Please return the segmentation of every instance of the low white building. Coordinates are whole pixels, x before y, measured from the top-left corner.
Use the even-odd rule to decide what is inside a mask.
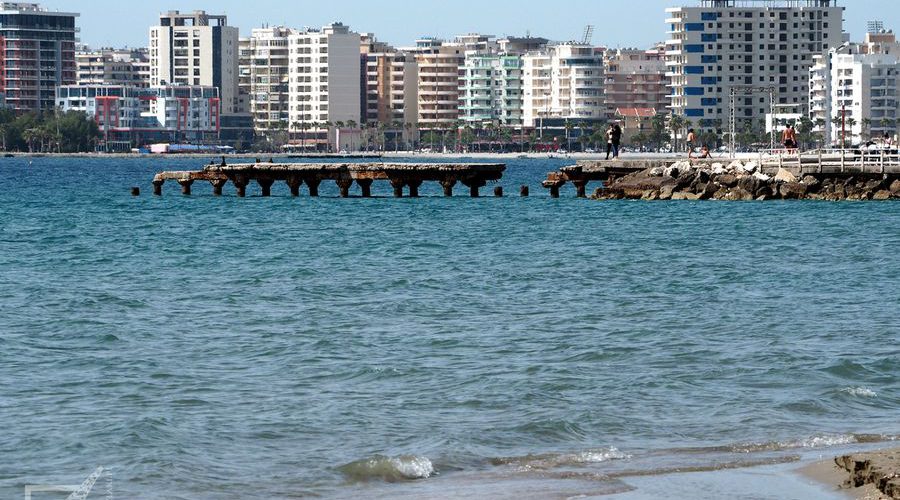
[[[816,57],[814,65],[810,71],[810,117],[818,131],[825,134],[826,142],[840,145],[843,136],[848,143],[857,144],[863,141],[888,135],[893,136],[897,133],[897,120],[900,115],[900,100],[897,95],[900,90],[900,47],[893,32],[867,33],[864,43],[848,43]]]
[[[199,142],[217,140],[221,129],[221,104],[217,88],[198,86],[171,86],[144,88],[122,85],[69,85],[58,87],[56,94],[56,106],[63,111],[79,111],[85,113],[98,124],[104,140],[108,142],[128,142],[137,145],[160,140],[180,142]]]

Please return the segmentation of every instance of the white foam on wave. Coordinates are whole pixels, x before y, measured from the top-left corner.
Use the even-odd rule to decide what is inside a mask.
[[[427,479],[436,473],[433,464],[427,457],[416,455],[405,455],[392,457],[380,455],[376,455],[369,458],[361,460],[343,466],[338,469],[352,481],[368,481],[374,479],[379,479],[390,482]]]
[[[877,398],[877,393],[869,388],[861,387],[845,387],[839,391],[853,396],[860,397],[873,398]]]
[[[589,450],[568,456],[572,463],[598,463],[613,460],[618,460],[630,458],[630,457],[613,446],[608,449],[602,450]]]

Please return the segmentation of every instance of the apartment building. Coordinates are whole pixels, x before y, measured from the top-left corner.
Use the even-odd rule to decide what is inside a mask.
[[[414,56],[383,45],[375,51],[364,55],[365,80],[365,97],[364,122],[370,126],[382,125],[393,130],[391,135],[402,135],[404,142],[414,141],[418,123],[418,65]]]
[[[75,84],[76,80],[75,45],[78,39],[78,29],[74,23],[79,14],[73,13],[49,11],[36,3],[2,2],[0,6],[0,43],[3,47],[0,57],[0,94],[5,95],[6,106],[18,112],[53,110],[56,88],[61,85]]]
[[[730,119],[730,97],[732,89],[737,89],[735,120],[758,121],[764,119],[772,109],[768,94],[748,94],[744,88],[773,88],[775,95],[775,105],[782,112],[808,113],[809,73],[815,55],[841,44],[843,40],[843,7],[839,7],[836,0],[699,0],[698,6],[666,8],[669,39],[666,43],[668,75],[671,81],[670,107],[673,113],[687,117],[701,128],[721,130]]]
[[[488,124],[511,128],[521,128],[523,124],[522,110],[523,106],[523,83],[522,56],[513,54],[481,54],[476,52],[467,54],[463,68],[463,84],[460,95],[460,120],[471,126]]]
[[[149,55],[147,49],[121,49],[104,48],[96,50],[85,49],[77,52],[75,56],[77,71],[76,85],[118,85],[140,87],[144,88],[149,87],[150,65]]]
[[[606,110],[608,116],[613,116],[618,109],[644,109],[665,110],[668,106],[669,83],[666,73],[664,44],[648,50],[631,48],[608,50],[605,55],[606,97]]]
[[[159,25],[150,28],[149,50],[150,54],[150,84],[154,87],[170,85],[181,86],[207,86],[219,88],[223,115],[234,115],[242,112],[238,82],[239,32],[237,27],[228,26],[226,15],[210,15],[203,11],[184,13],[171,11],[160,16]]]
[[[250,38],[241,38],[239,45],[239,85],[242,105],[252,116],[254,129],[258,133],[265,134],[282,127],[288,129],[290,121],[290,70],[289,37],[299,31],[290,28],[280,27],[267,27],[252,30]]]
[[[864,42],[844,44],[816,57],[815,64],[810,71],[810,92],[809,96],[810,116],[817,130],[825,134],[825,140],[831,144],[839,144],[844,140],[851,144],[858,144],[871,138],[896,135],[900,113],[900,46],[893,32],[880,30],[867,33]]]
[[[416,40],[416,46],[404,50],[414,55],[418,69],[417,92],[417,118],[419,130],[438,130],[457,127],[459,116],[461,76],[461,68],[465,60],[465,46],[431,38]]]
[[[327,147],[331,142],[330,137],[332,130],[325,124],[341,122],[358,122],[361,117],[361,91],[360,58],[361,36],[341,23],[334,23],[317,30],[309,29],[288,35],[289,59],[289,116],[293,131],[299,126],[302,130],[294,135],[306,145],[317,147]],[[349,146],[349,135],[343,138],[337,137],[333,146],[337,149],[343,149]],[[312,132],[306,132],[311,126]]]
[[[605,97],[605,70],[602,52],[591,45],[573,42],[552,45],[543,51],[531,52],[523,56],[523,125],[528,128],[561,127],[566,123],[588,123],[605,120],[607,116]]]
[[[220,134],[221,122],[219,113],[220,107],[217,88],[200,86],[168,86],[147,88],[130,85],[85,84],[60,86],[56,91],[55,103],[62,111],[81,111],[92,117],[97,123],[106,143],[125,142],[130,147],[157,141],[188,141],[197,142],[218,140]],[[146,111],[146,101],[154,101],[153,111]]]

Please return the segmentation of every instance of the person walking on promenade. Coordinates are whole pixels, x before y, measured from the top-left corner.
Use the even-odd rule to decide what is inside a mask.
[[[688,132],[686,143],[686,146],[688,150],[688,158],[693,158],[694,149],[696,140],[696,136],[695,132],[692,127]]]
[[[614,159],[619,159],[620,147],[621,140],[623,133],[623,131],[619,124],[614,125],[612,136]]]
[[[613,131],[614,129],[611,123],[606,130],[607,145],[606,154],[606,160],[609,160],[613,147]]]

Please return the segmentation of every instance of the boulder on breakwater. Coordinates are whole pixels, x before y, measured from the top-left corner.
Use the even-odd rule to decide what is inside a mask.
[[[679,161],[668,167],[651,168],[622,177],[595,191],[593,199],[692,200],[719,200],[742,201],[778,199],[849,200],[879,200],[900,199],[900,180],[890,180],[882,176],[876,179],[865,175],[848,176],[828,174],[803,176],[799,178],[786,169],[780,169],[773,175],[764,174],[755,161],[734,161],[728,164],[720,163],[693,165],[688,161]]]

